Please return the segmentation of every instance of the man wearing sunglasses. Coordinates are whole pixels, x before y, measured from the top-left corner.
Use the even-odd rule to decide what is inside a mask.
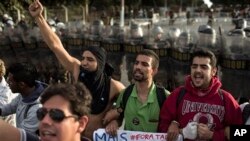
[[[49,86],[44,92],[41,98],[42,108],[37,110],[37,117],[40,121],[39,126],[40,139],[36,136],[25,131],[26,130],[16,128],[7,124],[0,120],[0,137],[6,141],[88,141],[88,139],[81,136],[81,132],[83,132],[88,122],[88,115],[90,112],[91,102],[92,98],[87,88],[81,82],[76,84],[57,84]]]
[[[10,115],[16,113],[16,127],[21,128],[25,130],[34,134],[37,132],[38,128],[38,120],[36,117],[36,112],[39,107],[41,107],[39,100],[38,100],[41,94],[44,89],[44,87],[41,82],[37,82],[38,74],[38,73],[36,69],[32,64],[26,63],[13,63],[8,69],[8,77],[7,81],[12,92],[13,93],[18,93],[20,94],[16,97],[9,103],[0,107],[0,115],[5,116]]]

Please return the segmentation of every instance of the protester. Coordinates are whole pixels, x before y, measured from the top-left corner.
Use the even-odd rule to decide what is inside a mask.
[[[13,93],[19,93],[17,97],[16,97],[9,103],[0,107],[0,114],[1,116],[5,116],[10,115],[16,113],[16,126],[23,129],[27,131],[35,134],[38,129],[38,120],[36,117],[36,113],[37,109],[41,106],[39,99],[40,95],[44,89],[44,87],[41,82],[36,81],[38,77],[38,74],[36,68],[32,65],[28,63],[13,63],[8,69],[8,79],[7,81],[12,92]]]
[[[2,106],[9,103],[15,96],[11,91],[5,79],[6,70],[4,61],[0,59],[0,106]],[[4,117],[0,117],[2,119],[8,123],[14,126],[16,126],[15,119],[15,114],[12,115]]]
[[[227,130],[230,125],[236,124],[242,124],[242,121],[240,108],[237,102],[230,93],[226,91],[221,89],[222,85],[220,81],[216,76],[217,72],[217,61],[215,55],[211,51],[204,49],[198,49],[193,52],[191,56],[191,74],[186,77],[186,81],[184,86],[181,86],[173,91],[167,99],[164,104],[162,108],[160,113],[159,132],[167,133],[167,140],[170,141],[175,140],[179,134],[182,134],[185,140],[207,140],[224,141],[229,134],[228,130]]]
[[[92,95],[93,99],[91,109],[91,115],[89,115],[89,122],[84,134],[86,137],[91,138],[93,133],[96,129],[101,128],[105,126],[103,123],[103,118],[108,110],[112,107],[114,101],[118,96],[121,90],[124,89],[124,85],[118,81],[111,78],[111,74],[107,70],[106,57],[106,53],[104,49],[100,47],[89,47],[83,51],[82,57],[81,61],[76,58],[72,56],[66,51],[61,42],[59,38],[51,29],[42,15],[43,7],[41,3],[37,0],[31,4],[29,8],[30,13],[34,18],[40,30],[44,40],[52,51],[53,51],[57,58],[67,71],[70,71],[72,74],[75,82],[79,81],[83,82],[90,91]]]
[[[159,89],[153,81],[154,77],[157,73],[159,65],[159,58],[155,52],[151,50],[146,49],[138,53],[133,67],[133,77],[135,84],[127,87],[124,92],[121,93],[118,98],[116,104],[116,109],[109,111],[105,118],[110,119],[114,118],[106,127],[106,132],[112,135],[115,135],[119,126],[122,121],[118,121],[123,118],[124,115],[125,122],[124,129],[126,130],[135,131],[156,132],[157,130],[160,108],[161,105],[158,97],[161,97],[160,100],[164,101],[169,92],[163,88]],[[127,101],[124,101],[124,96],[128,94]],[[128,88],[131,90],[127,93]],[[159,95],[162,94],[163,96]]]
[[[55,84],[48,87],[44,92],[41,97],[41,103],[43,104],[42,108],[37,110],[37,117],[40,121],[39,126],[40,139],[32,134],[22,129],[15,128],[7,124],[0,120],[0,137],[6,141],[67,141],[87,141],[88,139],[84,137],[81,137],[81,133],[85,130],[88,120],[87,116],[90,111],[91,100],[92,98],[87,88],[81,83],[73,84]]]

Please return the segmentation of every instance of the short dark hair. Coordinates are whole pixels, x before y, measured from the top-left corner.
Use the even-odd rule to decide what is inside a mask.
[[[152,50],[148,49],[144,49],[138,53],[136,57],[140,55],[145,55],[153,58],[152,65],[153,68],[158,68],[159,66],[159,56]]]
[[[35,85],[36,83],[35,82],[38,78],[38,73],[35,66],[29,63],[15,63],[11,65],[8,69],[8,73],[11,73],[13,75],[13,79],[17,82],[23,82],[29,86],[30,87],[36,86]]]
[[[217,63],[217,59],[215,55],[211,50],[204,48],[196,48],[191,55],[190,59],[190,63],[192,66],[193,60],[195,57],[199,57],[210,58],[210,64],[212,67],[216,67]]]
[[[69,107],[72,113],[77,115],[81,117],[81,116],[88,115],[90,112],[92,98],[90,93],[89,91],[83,83],[79,82],[75,84],[63,83],[53,84],[51,85],[47,88],[45,90],[41,96],[40,102],[43,104],[52,97],[58,95],[69,101],[70,105],[70,107]]]

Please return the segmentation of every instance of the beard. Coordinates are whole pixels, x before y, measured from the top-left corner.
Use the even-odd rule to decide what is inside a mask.
[[[210,80],[209,76],[204,75],[201,73],[197,73],[199,72],[195,73],[192,75],[191,76],[193,86],[197,88],[202,89],[207,88],[210,84],[210,82],[211,78]]]
[[[138,69],[134,71],[133,72],[133,79],[138,82],[142,82],[146,80],[147,79],[143,73],[139,70]]]

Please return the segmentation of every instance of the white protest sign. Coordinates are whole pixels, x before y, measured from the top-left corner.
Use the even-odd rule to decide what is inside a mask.
[[[117,136],[114,137],[110,135],[105,132],[105,129],[98,129],[93,133],[93,137],[94,141],[167,141],[166,138],[167,133],[158,133],[144,132],[134,131],[118,130]],[[182,135],[179,135],[177,141],[183,141]]]

